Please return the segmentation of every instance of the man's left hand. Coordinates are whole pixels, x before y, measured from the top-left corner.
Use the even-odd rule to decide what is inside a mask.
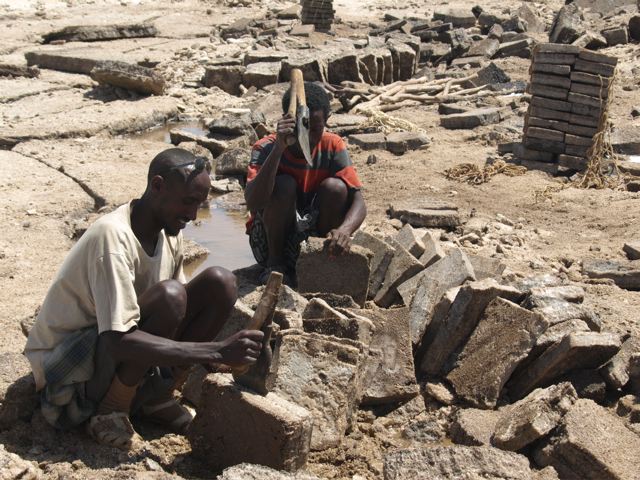
[[[350,235],[344,231],[339,229],[330,230],[326,238],[329,240],[329,256],[335,256],[345,254],[350,251],[351,241]]]

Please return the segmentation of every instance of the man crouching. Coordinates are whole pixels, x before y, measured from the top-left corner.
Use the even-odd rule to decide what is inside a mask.
[[[220,267],[208,268],[186,284],[183,269],[183,241],[181,231],[189,221],[195,220],[198,207],[208,197],[210,182],[206,162],[183,149],[173,148],[159,153],[150,163],[146,189],[142,197],[120,207],[96,221],[70,251],[49,290],[27,342],[25,353],[31,364],[37,388],[41,393],[41,407],[46,420],[57,428],[68,429],[87,421],[87,432],[100,443],[124,449],[133,448],[141,440],[128,419],[134,411],[177,432],[184,432],[192,420],[190,412],[173,398],[173,390],[181,386],[191,365],[218,363],[237,366],[254,363],[260,352],[263,332],[243,330],[221,342],[213,341],[227,319],[237,298],[235,275]]]

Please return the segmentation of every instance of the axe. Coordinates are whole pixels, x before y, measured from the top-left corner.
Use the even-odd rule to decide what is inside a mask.
[[[301,69],[293,69],[291,72],[291,85],[290,87],[291,93],[288,112],[290,116],[296,118],[296,130],[294,135],[287,140],[288,145],[293,145],[297,139],[306,161],[311,167],[312,161],[309,139],[309,109],[306,103],[306,99],[303,75]]]

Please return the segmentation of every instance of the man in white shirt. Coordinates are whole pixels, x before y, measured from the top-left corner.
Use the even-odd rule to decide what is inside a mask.
[[[208,197],[210,182],[206,161],[182,149],[172,148],[159,153],[150,164],[146,189],[142,197],[122,206],[96,221],[69,252],[48,293],[27,342],[25,353],[31,364],[37,387],[41,392],[43,415],[57,428],[71,428],[89,419],[87,430],[99,442],[125,449],[134,448],[140,439],[131,425],[129,415],[134,402],[143,416],[166,425],[177,431],[185,431],[192,418],[191,414],[173,398],[173,389],[181,386],[191,365],[221,363],[237,367],[255,362],[261,350],[262,332],[244,330],[220,342],[212,342],[227,319],[237,298],[236,280],[232,273],[220,267],[209,268],[185,284],[183,269],[182,228],[195,219],[198,207]]]

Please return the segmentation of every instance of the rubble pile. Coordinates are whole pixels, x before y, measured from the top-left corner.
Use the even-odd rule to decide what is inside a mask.
[[[549,43],[539,45],[535,48],[531,68],[531,80],[528,90],[531,95],[530,104],[525,123],[522,145],[516,149],[516,156],[522,160],[534,162],[557,163],[563,170],[580,171],[587,169],[588,154],[594,143],[595,136],[603,131],[607,124],[602,120],[606,113],[618,58],[593,52],[571,45]]]
[[[209,66],[202,81],[205,86],[216,86],[236,96],[241,90],[240,85],[247,89],[253,87],[260,88],[279,81],[288,81],[291,68],[301,68],[306,80],[325,82],[342,88],[349,96],[366,97],[367,89],[365,85],[386,85],[410,79],[419,67],[427,66],[478,67],[485,66],[489,59],[516,56],[528,58],[537,40],[524,33],[529,31],[535,36],[544,31],[545,22],[525,4],[512,11],[510,16],[502,17],[484,12],[478,16],[470,10],[451,9],[437,10],[431,19],[393,19],[372,29],[366,39],[354,42],[326,41],[327,48],[311,57],[304,51],[293,49],[287,50],[270,48],[247,52],[242,62],[230,58]],[[329,29],[328,15],[333,15],[331,2],[322,0],[309,0],[302,3],[302,24],[314,24],[319,31]],[[243,24],[234,24],[222,30],[223,36],[247,34],[256,24],[247,21]],[[350,103],[349,108],[366,99],[358,98]],[[290,29],[289,35],[297,35],[301,33]],[[472,83],[469,88],[480,86]]]
[[[449,418],[448,434],[457,445],[424,450],[401,449],[385,456],[384,478],[405,478],[431,465],[448,479],[458,470],[478,469],[478,475],[498,475],[498,465],[510,472],[498,478],[538,478],[529,461],[546,474],[556,470],[563,479],[570,470],[578,467],[574,449],[582,451],[588,464],[599,465],[597,475],[587,474],[584,478],[627,478],[639,465],[636,458],[608,454],[604,441],[618,448],[640,442],[629,428],[639,416],[633,406],[638,339],[602,331],[598,317],[582,305],[585,296],[582,288],[547,277],[506,280],[500,268],[489,271],[477,257],[472,264],[467,254],[453,244],[440,242],[431,230],[410,225],[421,223],[406,212],[399,216],[407,223],[394,235],[382,235],[371,229],[357,232],[352,252],[335,265],[325,259],[324,240],[312,239],[302,250],[298,265],[305,298],[287,287],[280,294],[274,319],[279,326],[267,383],[274,387],[266,397],[234,385],[223,375],[197,375],[190,378],[184,391],[201,391],[192,441],[199,446],[193,453],[216,469],[231,464],[211,452],[219,442],[247,444],[241,454],[234,452],[234,462],[258,463],[294,471],[303,465],[310,454],[341,447],[357,424],[357,411],[383,407],[390,410],[418,401]],[[210,406],[210,398],[221,398],[230,387],[243,392],[234,397],[234,409],[260,409],[250,415],[257,430],[272,424],[291,435],[298,431],[293,425],[304,411],[313,425],[294,447],[284,447],[279,455],[292,455],[286,462],[275,455],[265,462],[256,436],[240,427],[213,427],[221,409]],[[236,306],[234,330],[248,323],[263,287],[256,287],[252,267],[237,272],[246,292]],[[270,412],[280,400],[300,406],[286,414]],[[612,396],[621,398],[618,417],[603,407]],[[575,421],[587,409],[594,419],[581,425]],[[397,205],[390,213],[403,212]]]
[[[637,37],[637,15],[631,15],[638,12],[631,0],[613,1],[594,1],[588,0],[581,2],[572,2],[561,8],[556,15],[549,31],[549,43],[568,44],[582,48],[593,50],[625,44]],[[625,20],[621,24],[614,14],[622,15]]]

